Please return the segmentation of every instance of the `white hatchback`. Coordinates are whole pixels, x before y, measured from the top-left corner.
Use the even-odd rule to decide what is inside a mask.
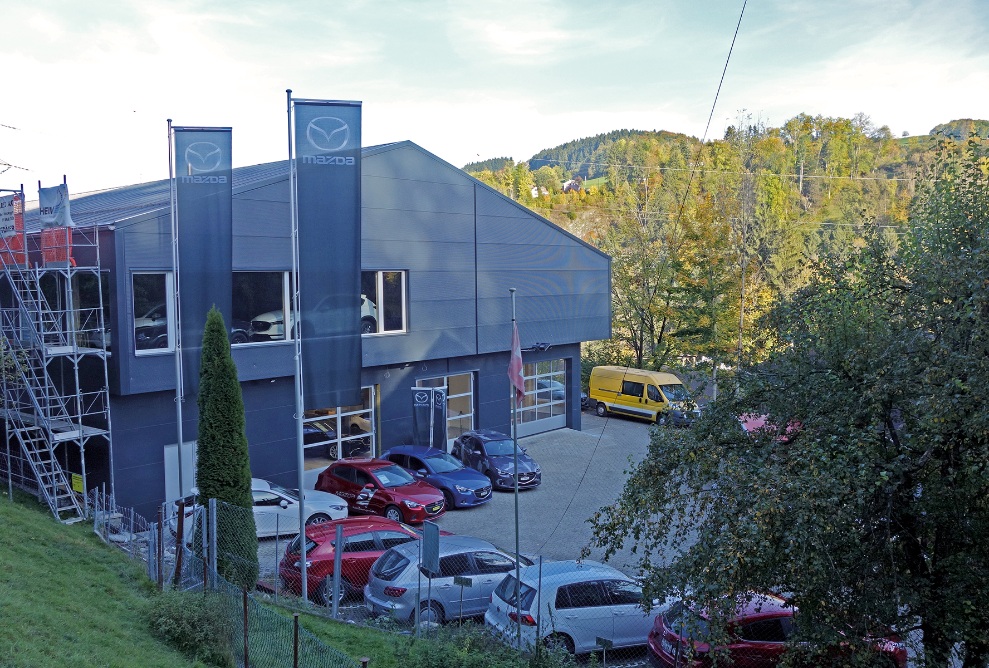
[[[252,478],[253,509],[258,538],[299,533],[299,497],[296,491],[288,489],[262,479]],[[346,517],[348,513],[347,504],[342,498],[334,494],[315,490],[306,490],[304,495],[306,526]]]
[[[641,605],[642,593],[640,586],[618,570],[596,562],[586,561],[563,561],[543,563],[540,583],[540,566],[521,568],[518,604],[515,599],[516,581],[514,574],[507,575],[495,590],[485,616],[485,623],[494,628],[505,641],[512,645],[531,649],[539,642],[553,643],[563,646],[571,653],[582,654],[603,648],[599,639],[604,639],[616,648],[646,644],[648,634],[659,611],[658,607],[647,614]]]

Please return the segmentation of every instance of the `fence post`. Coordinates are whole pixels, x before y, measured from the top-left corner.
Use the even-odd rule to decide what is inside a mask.
[[[135,512],[133,508],[131,508],[129,514],[130,518],[129,541],[129,546],[130,548],[129,553],[132,560],[135,558],[136,548],[137,550],[136,543],[137,543],[134,530],[135,526]]]
[[[179,499],[177,503],[176,534],[176,548],[175,571],[173,577],[173,587],[179,588],[181,582],[182,564],[185,540],[184,531],[185,503],[183,499]]]
[[[332,615],[333,619],[338,619],[339,609],[339,594],[342,584],[341,580],[342,558],[344,544],[343,543],[343,525],[338,523],[335,528],[334,561],[331,596],[332,598]],[[307,541],[304,525],[300,536],[300,541]],[[303,592],[305,599],[309,592]],[[325,578],[323,587],[325,587]]]
[[[275,539],[274,562],[274,578],[272,583],[272,587],[274,594],[274,600],[276,604],[278,600],[279,578],[279,534],[280,530],[279,523],[279,515],[276,513],[275,520],[276,524]]]
[[[361,666],[361,668],[367,668],[369,664],[370,658],[368,657],[362,657],[359,659]]]
[[[217,569],[217,512],[216,499],[209,499],[209,554],[210,568],[211,572],[216,573]]]
[[[249,668],[248,630],[248,594],[247,589],[242,589],[243,611],[243,638],[244,660],[244,668]]]
[[[164,558],[163,551],[163,534],[164,514],[163,507],[158,507],[158,520],[156,532],[157,542],[155,552],[156,574],[157,586],[159,591],[163,591],[163,562]]]
[[[293,613],[293,668],[298,668],[299,652],[299,613]]]

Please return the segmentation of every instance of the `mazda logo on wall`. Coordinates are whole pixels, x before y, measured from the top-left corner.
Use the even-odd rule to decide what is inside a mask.
[[[188,168],[188,174],[194,174],[212,172],[220,167],[222,156],[222,151],[217,145],[210,142],[194,142],[187,147],[185,153],[185,158]]]
[[[350,127],[345,121],[337,117],[324,116],[312,119],[308,124],[306,135],[310,144],[319,151],[328,152],[336,152],[346,148],[350,138]]]

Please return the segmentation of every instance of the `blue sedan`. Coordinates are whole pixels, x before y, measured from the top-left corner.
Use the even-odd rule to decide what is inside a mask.
[[[382,454],[381,458],[391,461],[408,470],[416,477],[439,489],[443,493],[447,509],[477,506],[487,502],[492,498],[492,489],[490,480],[484,475],[475,470],[465,467],[460,461],[441,450],[425,446],[402,445],[391,448]]]

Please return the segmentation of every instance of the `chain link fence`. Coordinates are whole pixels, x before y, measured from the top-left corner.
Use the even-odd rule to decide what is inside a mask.
[[[220,610],[226,619],[222,627],[230,629],[229,645],[236,665],[263,668],[289,666],[308,668],[356,668],[360,665],[345,654],[327,645],[298,625],[298,620],[288,618],[266,607],[262,598],[228,581],[217,572],[216,564],[226,563],[227,571],[241,575],[250,571],[250,560],[238,555],[235,550],[218,551],[217,546],[224,546],[224,522],[227,535],[234,533],[233,526],[244,520],[240,515],[244,509],[212,503],[206,506],[182,502],[163,506],[157,522],[149,522],[129,508],[117,506],[112,497],[93,490],[87,498],[92,514],[95,532],[108,543],[118,547],[132,558],[146,562],[148,577],[162,588],[201,593],[211,599],[213,610]]]

